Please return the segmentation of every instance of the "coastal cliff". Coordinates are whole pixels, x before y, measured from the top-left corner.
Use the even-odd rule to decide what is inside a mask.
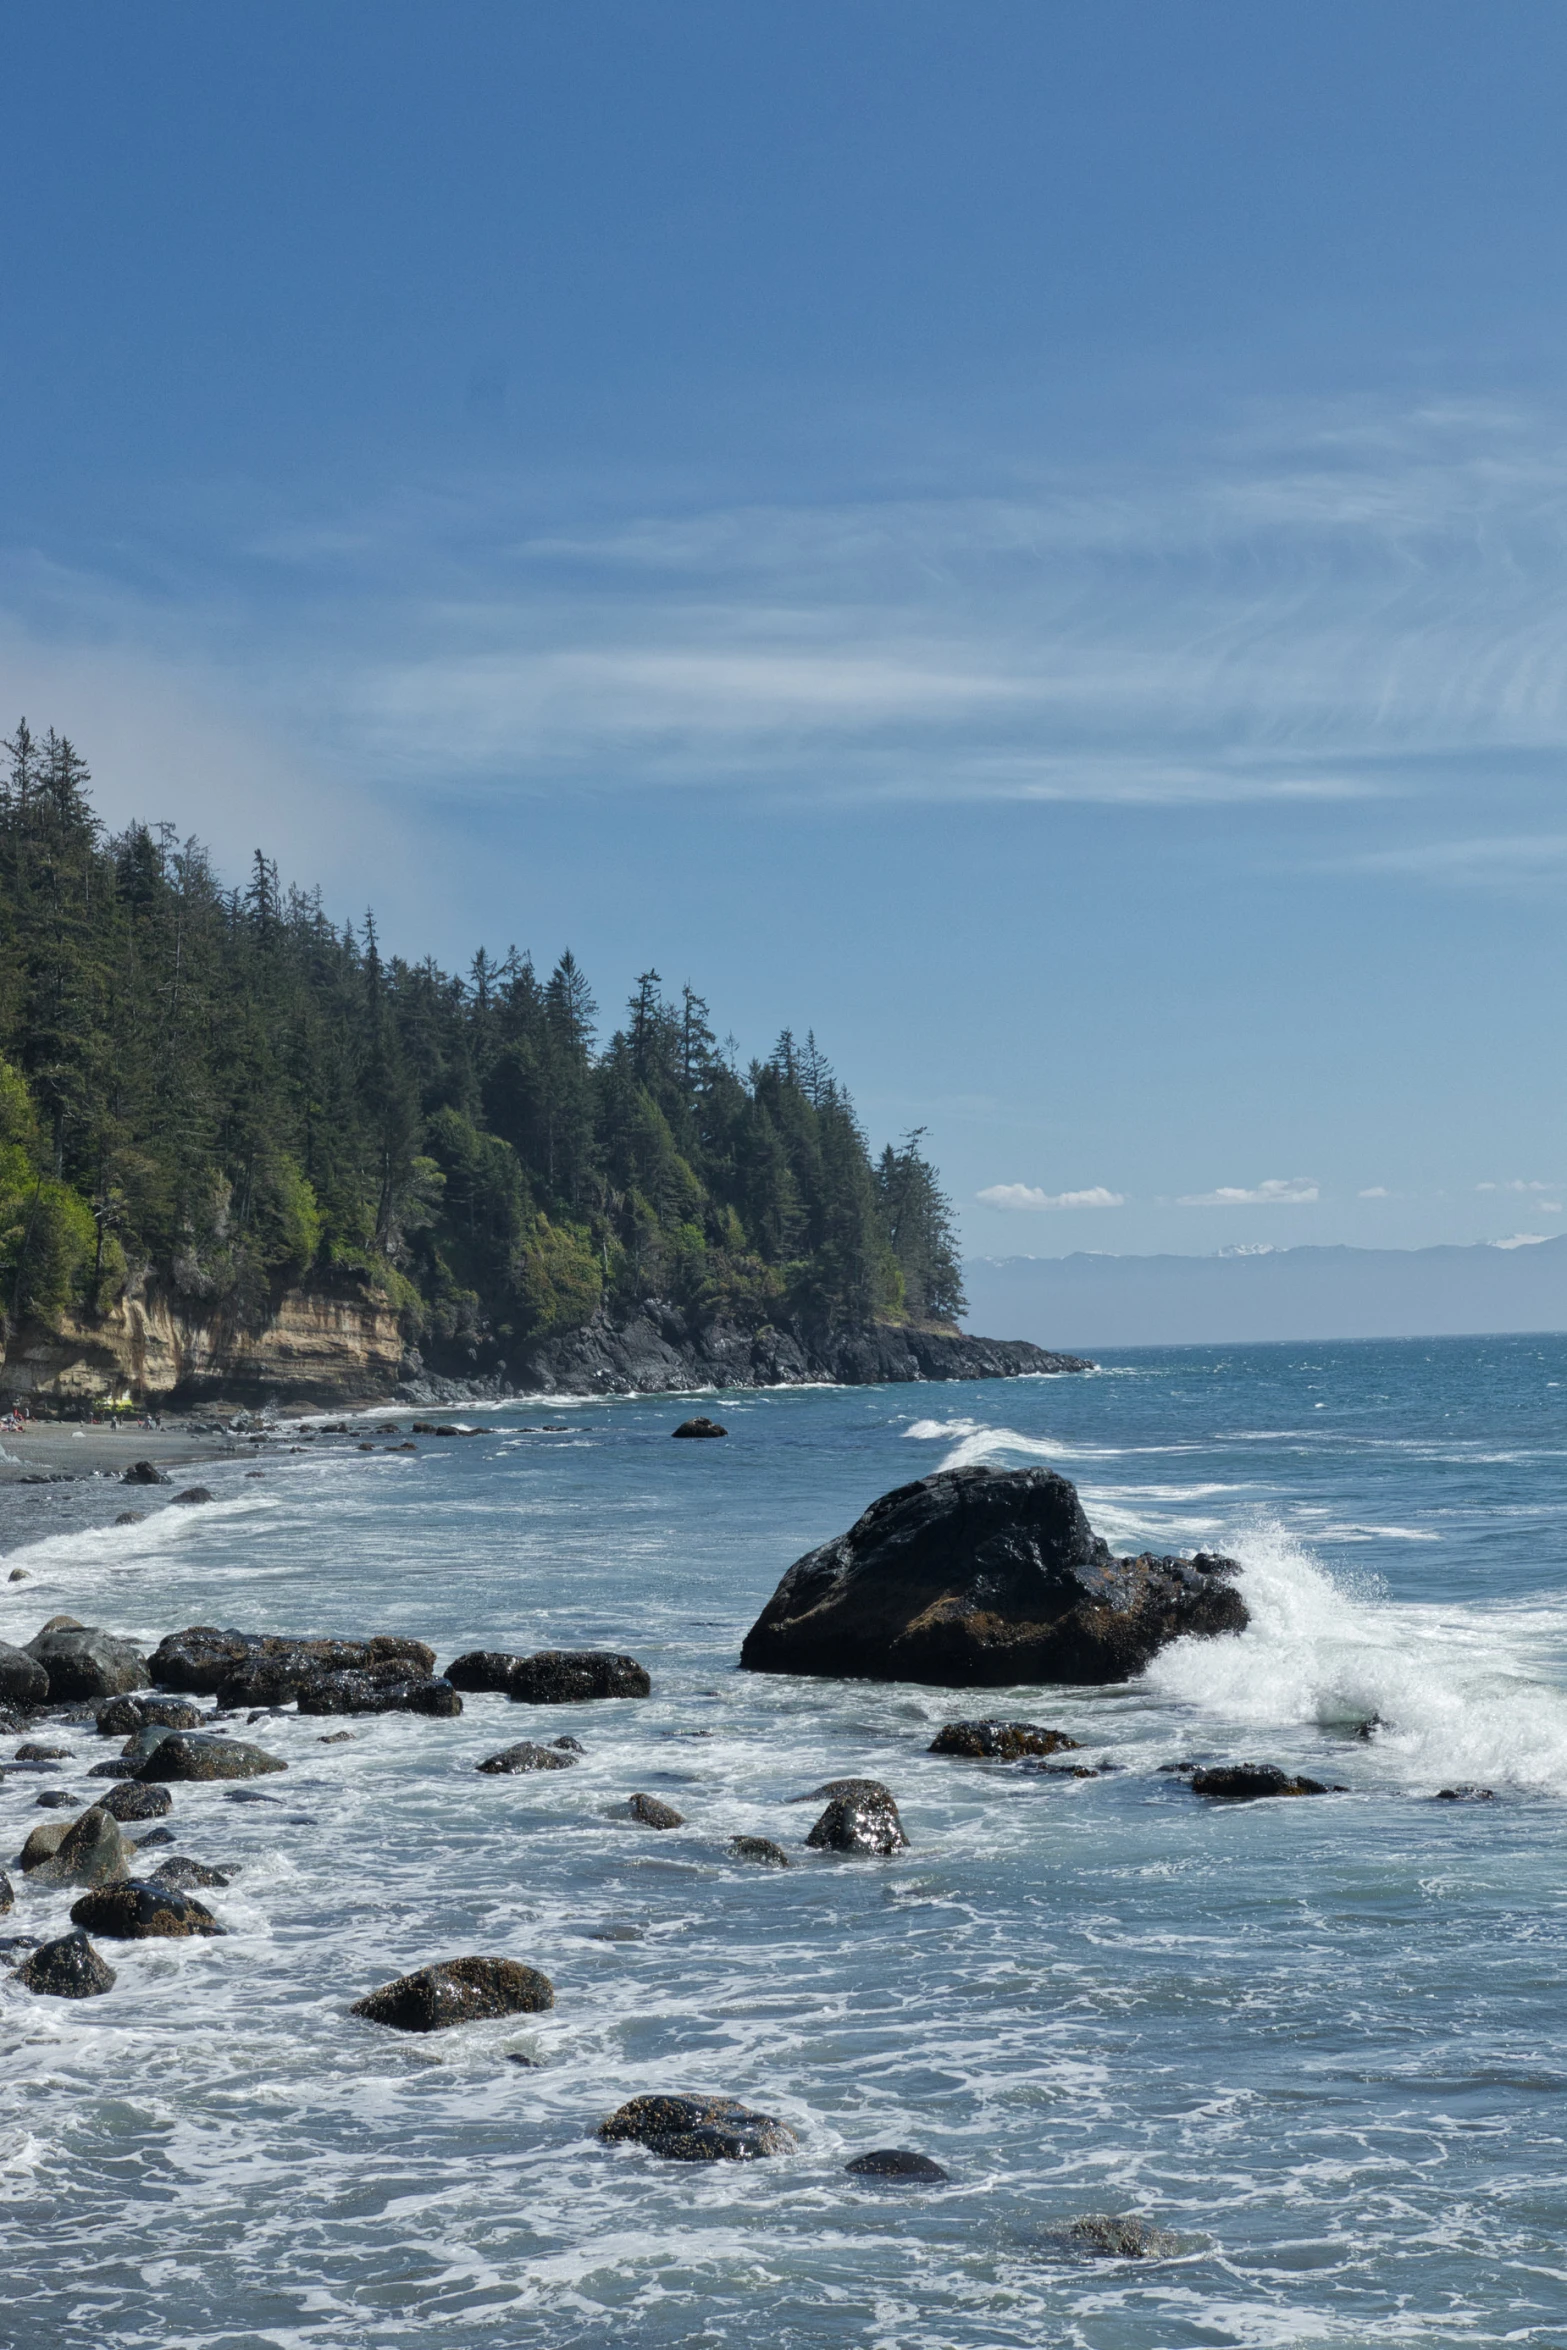
[[[579,1330],[537,1342],[478,1375],[451,1376],[453,1361],[431,1364],[405,1346],[395,1310],[371,1289],[345,1285],[283,1290],[265,1315],[244,1320],[150,1288],[130,1292],[98,1321],[62,1315],[52,1327],[23,1323],[0,1348],[0,1397],[46,1413],[99,1404],[175,1405],[266,1400],[331,1407],[402,1400],[429,1403],[533,1393],[656,1393],[704,1388],[826,1383],[853,1384],[1001,1377],[1089,1368],[1081,1358],[1052,1354],[1026,1341],[990,1341],[955,1332],[884,1323],[816,1338],[794,1327],[691,1321],[666,1302],[648,1301],[624,1321],[601,1312]]]

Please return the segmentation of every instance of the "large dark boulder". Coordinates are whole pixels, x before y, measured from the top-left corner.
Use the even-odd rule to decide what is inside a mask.
[[[118,1822],[136,1822],[159,1819],[168,1815],[172,1808],[172,1798],[165,1786],[145,1783],[132,1779],[112,1786],[99,1800],[100,1807]]]
[[[42,1705],[48,1701],[50,1692],[49,1676],[43,1665],[25,1650],[0,1642],[0,1703],[25,1707]]]
[[[162,1939],[220,1936],[225,1931],[202,1902],[166,1883],[134,1879],[94,1890],[78,1899],[70,1911],[72,1923],[90,1932],[118,1939]]]
[[[604,2141],[635,2141],[662,2158],[684,2161],[748,2160],[795,2151],[798,2142],[788,2126],[730,2099],[656,2095],[632,2098],[601,2124],[597,2135]]]
[[[126,1484],[144,1486],[166,1485],[172,1482],[166,1472],[150,1461],[142,1460],[131,1464],[123,1473],[121,1481]]]
[[[1277,1797],[1294,1797],[1324,1794],[1330,1790],[1326,1785],[1311,1778],[1289,1774],[1276,1766],[1241,1764],[1200,1769],[1191,1776],[1189,1783],[1194,1793],[1213,1800],[1246,1801]]]
[[[1008,1760],[1012,1761],[1027,1756],[1047,1756],[1059,1751],[1078,1751],[1081,1743],[1061,1731],[1033,1723],[984,1720],[964,1720],[944,1724],[927,1751],[935,1755]]]
[[[143,1781],[182,1782],[244,1779],[288,1769],[287,1763],[249,1742],[212,1735],[176,1732],[165,1735],[141,1764],[136,1776]]]
[[[698,1415],[679,1424],[671,1433],[678,1439],[712,1439],[726,1437],[728,1430],[705,1415]]]
[[[385,1713],[395,1711],[449,1718],[462,1714],[462,1698],[447,1679],[426,1674],[410,1675],[404,1666],[392,1665],[370,1670],[346,1670],[315,1675],[299,1688],[296,1707],[301,1715]]]
[[[506,1958],[475,1956],[439,1962],[386,1984],[355,2003],[349,2012],[380,2025],[411,2032],[429,2033],[467,2022],[549,2009],[554,2004],[553,1986],[540,1971]]]
[[[910,1848],[894,1798],[888,1788],[874,1781],[845,1781],[820,1790],[831,1799],[805,1839],[809,1848],[863,1857],[889,1857]]]
[[[1184,1635],[1239,1631],[1250,1619],[1232,1581],[1237,1563],[1214,1556],[1117,1558],[1091,1529],[1072,1483],[1047,1469],[997,1470],[977,1466],[944,1471],[883,1496],[846,1532],[792,1565],[743,1643],[741,1665],[757,1671],[976,1686],[1047,1682],[1094,1684],[1122,1681],[1137,1673],[1168,1643]]]
[[[110,1697],[149,1685],[148,1666],[140,1650],[133,1643],[98,1628],[73,1626],[44,1630],[26,1645],[26,1654],[42,1667],[48,1682],[48,1701],[53,1704]]]
[[[22,1847],[21,1865],[34,1882],[100,1885],[128,1878],[130,1849],[117,1823],[102,1807],[94,1806],[57,1831],[53,1824],[33,1830]]]
[[[36,1994],[79,1999],[105,1994],[113,1988],[117,1975],[91,1944],[85,1932],[79,1930],[36,1948],[15,1971],[14,1981]]]
[[[457,1690],[476,1693],[504,1693],[508,1690],[513,1672],[525,1659],[511,1652],[475,1651],[460,1655],[447,1666],[444,1676]]]
[[[255,1633],[197,1625],[165,1636],[147,1661],[152,1680],[160,1689],[219,1696],[225,1705],[248,1706],[291,1702],[303,1682],[322,1672],[369,1668],[399,1661],[408,1674],[431,1674],[435,1653],[423,1643],[399,1636],[379,1635],[364,1639],[322,1639]]]
[[[567,1703],[616,1698],[642,1698],[650,1695],[651,1683],[647,1670],[629,1655],[588,1650],[584,1651],[544,1651],[518,1660],[506,1685],[506,1695],[517,1703]]]
[[[94,1718],[98,1735],[132,1737],[148,1725],[179,1729],[198,1728],[203,1718],[200,1708],[184,1697],[162,1696],[117,1696],[99,1707]]]
[[[576,1756],[530,1741],[521,1741],[475,1764],[475,1769],[484,1774],[499,1775],[568,1769],[576,1766]]]
[[[660,1799],[642,1791],[632,1795],[627,1804],[627,1813],[632,1820],[644,1826],[657,1830],[670,1830],[684,1825],[684,1817],[677,1810]]]

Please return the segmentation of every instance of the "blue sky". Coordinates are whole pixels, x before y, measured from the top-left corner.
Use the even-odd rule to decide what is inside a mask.
[[[1567,16],[1543,6],[1165,4],[543,5],[56,5],[0,17],[7,98],[0,296],[0,707],[78,738],[110,818],[171,816],[237,869],[257,842],[408,953],[574,947],[611,1011],[643,967],[699,986],[747,1053],[814,1026],[878,1139],[922,1123],[980,1253],[1492,1239],[1567,1229],[1562,1033],[1567,741]]]

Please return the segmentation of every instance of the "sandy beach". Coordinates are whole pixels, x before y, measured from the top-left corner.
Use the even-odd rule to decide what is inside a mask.
[[[279,1437],[251,1437],[170,1419],[161,1427],[103,1425],[90,1428],[58,1422],[25,1424],[17,1429],[0,1429],[0,1484],[24,1482],[31,1477],[117,1475],[134,1462],[147,1459],[170,1473],[176,1466],[260,1451]]]

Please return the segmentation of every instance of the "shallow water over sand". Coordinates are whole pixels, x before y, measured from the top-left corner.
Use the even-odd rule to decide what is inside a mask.
[[[243,1804],[219,1786],[175,1789],[176,1849],[243,1870],[211,1903],[230,1930],[221,1942],[112,1946],[116,1992],[77,2007],[0,1989],[0,2173],[11,2256],[0,2338],[21,2345],[275,2346],[858,2345],[907,2350],[1567,2340],[1563,1839],[1567,1791],[1567,1596],[1563,1590],[1567,1340],[1145,1353],[1090,1379],[721,1398],[727,1444],[670,1444],[671,1400],[506,1408],[474,1440],[364,1456],[350,1447],[200,1469],[218,1503],[114,1530],[102,1494],[64,1492],[0,1630],[18,1640],[59,1609],[149,1638],[193,1620],[299,1631],[406,1630],[438,1647],[608,1645],[640,1655],[655,1679],[649,1702],[534,1710],[472,1697],[461,1721],[359,1720],[350,1744],[319,1743],[338,1724],[284,1715],[252,1731],[291,1765]],[[1121,1546],[1233,1548],[1244,1560],[1254,1628],[1238,1641],[1180,1647],[1126,1689],[986,1695],[739,1676],[738,1640],[786,1564],[890,1486],[959,1459],[1050,1462],[1078,1481],[1095,1523]],[[523,1957],[555,1979],[554,2012],[408,2042],[348,2019],[350,2000],[405,1967],[469,1949]],[[686,2088],[732,2093],[793,2125],[799,2155],[695,2170],[594,2141],[597,2120],[633,2093]],[[1084,1782],[926,1755],[940,1720],[980,1709],[1057,1723],[1121,1769]],[[840,1863],[801,1851],[813,1811],[787,1799],[851,1769],[893,1785],[914,1849],[898,1862]],[[1324,1800],[1207,1808],[1158,1764],[1202,1755],[1278,1760],[1353,1790]],[[1064,2234],[1085,2211],[1141,2211],[1181,2237],[1180,2256],[1148,2265],[1087,2260]],[[574,1771],[491,1779],[471,1766],[512,1739],[569,1732],[588,1750]],[[854,2153],[918,2146],[953,2174],[941,2189],[879,2189],[843,2177]],[[675,1804],[689,1825],[661,1835],[612,1816],[636,1788]],[[736,1831],[777,1838],[802,1865],[774,1874],[727,1858]],[[59,1931],[71,1895],[24,1889],[10,1928]],[[35,1818],[36,1778],[0,1786],[10,1852]],[[1486,1805],[1431,1800],[1459,1779],[1496,1788]],[[110,1750],[84,1731],[65,1785]]]

